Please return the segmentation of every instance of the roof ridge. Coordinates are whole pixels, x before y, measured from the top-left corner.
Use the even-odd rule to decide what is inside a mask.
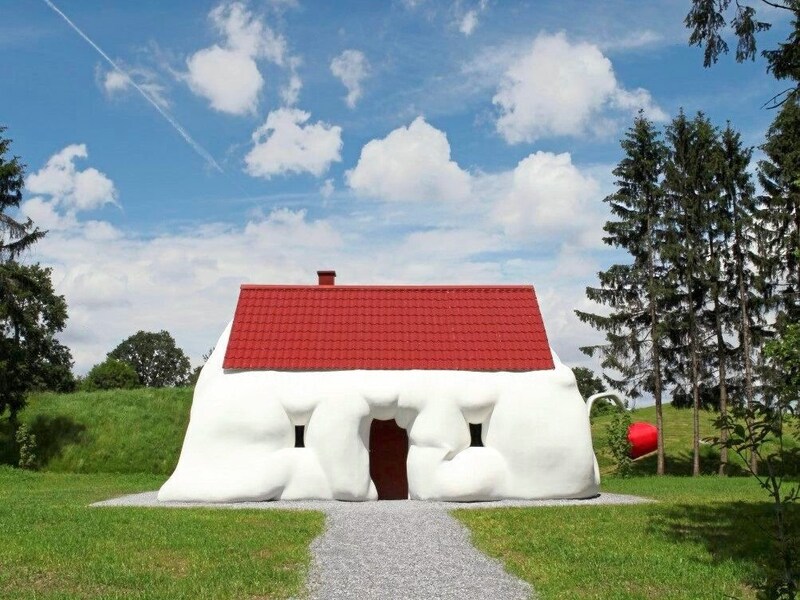
[[[397,290],[406,289],[499,289],[531,289],[534,287],[529,284],[475,284],[431,285],[370,285],[366,284],[350,285],[341,285],[337,284],[328,286],[295,284],[241,284],[240,289],[316,289],[325,290],[348,289],[368,289],[372,290],[381,289]]]

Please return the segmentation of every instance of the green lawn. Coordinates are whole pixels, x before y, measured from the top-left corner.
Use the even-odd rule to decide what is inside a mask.
[[[302,592],[309,560],[308,543],[322,531],[324,518],[321,513],[292,511],[126,508],[88,508],[88,503],[130,492],[157,489],[164,478],[151,475],[86,475],[25,472],[0,466],[0,597],[5,599],[127,598],[136,599],[269,599],[287,598]]]
[[[606,478],[604,491],[641,495],[657,499],[659,503],[631,506],[574,506],[530,509],[458,510],[453,514],[469,528],[477,548],[503,561],[509,571],[531,583],[543,599],[689,599],[755,598],[752,587],[768,548],[771,510],[755,481],[748,478],[724,478],[710,476],[698,478],[674,477],[639,477],[626,480]]]
[[[121,509],[88,509],[87,503],[134,491],[157,489],[176,464],[189,416],[192,389],[137,390],[32,396],[21,418],[37,436],[41,474],[0,467],[0,598],[281,598],[296,594],[302,585],[310,541],[323,530],[321,514],[260,511]],[[653,505],[455,511],[457,516],[472,530],[476,546],[504,561],[512,572],[532,582],[544,598],[749,598],[767,547],[770,508],[755,481],[748,478],[636,477],[627,481],[606,476],[614,469],[605,441],[609,416],[599,416],[593,423],[594,443],[607,491],[637,494],[660,499]],[[683,475],[691,470],[691,411],[664,407],[668,473]],[[703,445],[703,472],[716,472],[719,452]],[[635,462],[637,474],[654,473],[653,456]],[[702,414],[702,436],[714,435],[712,412]],[[655,421],[654,408],[635,410],[632,420]],[[0,425],[0,448],[9,448],[7,431]],[[0,462],[14,462],[0,452]]]

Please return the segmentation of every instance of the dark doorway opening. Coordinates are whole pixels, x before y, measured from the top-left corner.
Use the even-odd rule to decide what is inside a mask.
[[[295,426],[295,448],[305,448],[304,439],[304,431],[305,427],[301,425],[297,425],[299,426]]]
[[[469,425],[471,440],[470,447],[482,447],[484,446],[481,435],[482,428],[482,424],[469,423]]]
[[[395,420],[373,420],[371,424],[369,445],[370,459],[370,476],[377,489],[379,500],[408,499],[408,483],[406,463],[408,451],[408,437],[406,431],[398,426]]]

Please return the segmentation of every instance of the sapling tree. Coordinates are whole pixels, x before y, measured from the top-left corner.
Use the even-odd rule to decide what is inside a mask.
[[[628,438],[628,433],[631,423],[630,412],[626,409],[615,409],[611,421],[607,427],[607,435],[609,448],[617,466],[616,473],[621,477],[629,477],[632,473],[631,444]]]
[[[787,429],[790,424],[796,425],[800,400],[800,323],[785,325],[779,337],[765,344],[764,355],[772,375],[774,395],[759,398],[750,404],[740,404],[718,419],[718,426],[730,432],[726,439],[716,438],[715,443],[736,452],[770,498],[773,509],[773,554],[766,566],[766,576],[761,587],[761,597],[773,599],[795,599],[800,589],[800,555],[796,527],[788,507],[800,500],[800,489],[797,482],[788,477],[797,458],[795,446],[787,444]],[[758,470],[751,467],[755,463],[761,465]]]

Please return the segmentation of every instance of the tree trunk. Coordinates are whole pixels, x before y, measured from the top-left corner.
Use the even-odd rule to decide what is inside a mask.
[[[689,317],[689,330],[691,361],[691,371],[693,406],[693,461],[692,474],[697,477],[700,473],[700,437],[699,414],[700,407],[699,390],[699,354],[697,335],[697,320],[694,306],[692,258],[690,256],[687,281],[687,289]]]
[[[692,330],[692,360],[692,382],[693,404],[693,464],[692,473],[694,477],[700,475],[700,435],[699,412],[700,408],[699,391],[699,380],[698,351],[696,341],[696,332]]]
[[[657,475],[665,475],[665,453],[663,433],[662,387],[661,374],[660,343],[657,325],[657,313],[654,299],[655,275],[653,248],[652,217],[648,216],[647,230],[648,240],[648,257],[649,309],[651,330],[650,334],[652,346],[652,365],[654,377],[653,384],[653,394],[655,403],[657,435]]]
[[[752,407],[754,399],[753,370],[751,348],[751,336],[749,318],[749,313],[747,305],[747,294],[745,286],[743,268],[743,260],[739,256],[739,283],[741,340],[744,364],[745,376],[745,397],[748,414]],[[754,475],[758,473],[758,462],[755,453],[750,453],[750,469]],[[748,426],[752,427],[752,423],[748,422]]]
[[[718,349],[718,360],[719,364],[718,368],[719,378],[719,405],[720,417],[724,419],[727,415],[727,403],[728,399],[727,386],[727,377],[725,345],[720,310],[719,293],[718,295],[719,285],[715,284],[715,291],[714,305],[715,313],[715,324]],[[726,475],[728,459],[728,448],[724,445],[728,438],[728,431],[727,427],[723,427],[720,432],[720,437],[722,444],[720,452],[720,456],[719,475]]]
[[[654,395],[656,415],[657,437],[657,475],[661,476],[665,474],[665,453],[663,429],[662,392],[660,353],[659,348],[654,343],[653,348],[654,388],[653,396]]]

